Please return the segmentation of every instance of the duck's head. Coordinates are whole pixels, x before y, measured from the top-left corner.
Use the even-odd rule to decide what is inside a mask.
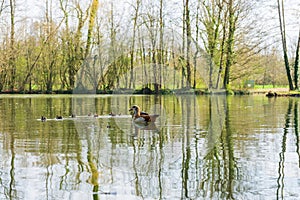
[[[140,107],[136,105],[133,105],[129,110],[129,111],[135,113],[133,114],[138,114],[140,111]]]

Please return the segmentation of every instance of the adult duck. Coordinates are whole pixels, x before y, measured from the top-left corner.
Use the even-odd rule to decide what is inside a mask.
[[[129,111],[133,112],[132,113],[132,118],[133,118],[135,122],[139,123],[140,121],[140,123],[147,122],[155,122],[156,118],[160,115],[151,115],[145,112],[141,111],[140,107],[136,105],[135,105],[131,107]]]
[[[131,107],[129,111],[133,112],[132,113],[132,115],[134,122],[140,123],[144,123],[151,122],[150,116],[146,113],[141,114],[141,111],[139,106],[135,105]]]

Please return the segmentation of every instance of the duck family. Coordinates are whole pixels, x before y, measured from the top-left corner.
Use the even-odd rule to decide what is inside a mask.
[[[154,114],[148,114],[147,112],[141,111],[140,107],[136,105],[134,105],[128,110],[130,111],[134,122],[138,123],[142,123],[155,122],[158,116],[160,115]],[[57,120],[62,120],[64,116],[58,115],[54,118]],[[40,120],[43,122],[44,122],[48,119],[44,116],[41,116]],[[96,118],[100,115],[96,114],[93,114],[89,113],[88,116],[92,116]],[[111,116],[115,116],[118,115],[110,111],[109,115]],[[76,116],[77,115],[73,114],[69,117],[74,118],[76,118]],[[119,115],[121,115],[120,113]]]
[[[134,122],[139,123],[155,122],[157,117],[160,115],[153,114],[155,115],[151,115],[145,112],[141,111],[140,107],[136,105],[133,105],[130,109],[129,111],[132,113],[132,117],[134,121]]]

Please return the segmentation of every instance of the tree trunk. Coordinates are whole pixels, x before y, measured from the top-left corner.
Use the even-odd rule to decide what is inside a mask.
[[[299,32],[297,45],[296,52],[295,60],[294,69],[294,76],[295,90],[299,89],[298,88],[298,77],[299,73],[298,75],[299,62],[299,58],[300,42],[300,29]]]
[[[280,2],[281,1],[277,0],[278,6],[278,10],[280,26],[280,30],[282,42],[283,48],[283,53],[285,66],[287,78],[288,79],[289,87],[290,90],[294,90],[293,83],[290,70],[288,58],[287,47],[286,40],[285,25],[284,8],[283,0],[282,0],[282,4],[280,7]]]
[[[10,0],[10,20],[11,24],[10,37],[10,56],[9,61],[10,73],[9,90],[12,92],[15,86],[16,72],[16,65],[15,48],[15,10],[15,0]]]
[[[133,69],[134,61],[135,44],[135,40],[137,27],[137,22],[139,13],[140,3],[141,3],[140,0],[136,0],[135,17],[134,15],[133,24],[133,34],[131,43],[130,58],[130,75],[129,88],[132,88],[134,79]]]
[[[186,16],[186,10],[185,5],[186,7],[185,0],[183,0],[183,8],[182,25],[182,60],[184,60],[185,50],[185,46],[186,28],[185,22]],[[183,89],[184,85],[185,73],[185,67],[183,63],[181,66],[181,86]]]
[[[196,50],[194,54],[193,61],[194,69],[193,76],[194,74],[193,81],[193,89],[196,89],[196,75],[197,69],[196,71],[197,67],[197,58],[200,51],[200,49],[198,45],[199,41],[199,30],[200,32],[199,23],[200,6],[200,1],[198,1],[197,8],[196,17],[195,22],[196,20],[196,24],[195,27],[196,25],[195,42]]]
[[[187,77],[186,84],[187,88],[190,88],[191,86],[191,74],[190,57],[190,50],[192,35],[191,37],[192,32],[191,34],[190,16],[189,4],[189,0],[186,0],[186,7],[185,5],[186,13],[185,12],[186,19],[185,17],[186,29],[187,44],[186,55],[186,61]]]
[[[92,34],[94,26],[94,22],[97,14],[98,7],[99,5],[98,0],[93,0],[90,8],[89,21],[88,26],[88,30],[86,44],[84,56],[85,61],[86,60],[85,64],[82,65],[80,76],[76,87],[80,90],[85,90],[86,88],[83,84],[83,77],[85,70],[85,66],[88,66],[89,63],[88,63],[87,59],[90,53],[91,47]],[[78,38],[78,41],[80,41],[80,38]],[[84,21],[80,21],[80,23],[82,22]],[[82,25],[83,27],[83,24],[79,24]],[[82,30],[80,29],[79,29],[77,30]],[[80,34],[76,35],[79,36],[79,35]],[[76,40],[77,42],[77,39]]]
[[[217,77],[216,86],[215,86],[217,90],[219,87],[220,82],[221,78],[221,75],[223,71],[223,66],[225,51],[224,53],[225,47],[225,43],[226,33],[226,29],[224,25],[223,30],[223,34],[221,43],[220,58],[219,65],[219,69]],[[225,22],[224,24],[226,24],[226,23],[226,16],[224,20]]]
[[[85,55],[85,59],[87,58],[90,52],[91,42],[93,29],[94,27],[94,22],[96,17],[99,4],[98,0],[93,0],[92,3],[91,7],[89,23],[88,28],[87,39],[86,44]]]
[[[162,67],[164,64],[164,48],[163,33],[164,29],[163,12],[163,0],[160,0],[159,17],[159,50],[158,54],[159,72],[159,83],[160,87],[162,86],[162,82],[163,74]]]
[[[229,12],[228,11],[229,17],[229,29],[227,43],[227,54],[225,68],[225,73],[223,83],[223,87],[224,89],[228,89],[229,79],[230,74],[230,70],[232,63],[232,59],[234,44],[234,40],[235,24],[236,20],[234,14],[233,4],[233,0],[229,0],[228,6]]]

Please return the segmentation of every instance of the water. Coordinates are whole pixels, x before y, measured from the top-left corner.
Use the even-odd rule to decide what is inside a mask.
[[[300,199],[300,192],[299,107],[299,99],[293,98],[268,99],[263,96],[226,97],[222,96],[130,96],[72,95],[66,96],[58,95],[54,96],[42,95],[31,96],[19,95],[1,95],[0,103],[0,199],[143,199]],[[140,105],[144,111],[160,114],[156,122],[147,126],[134,124],[131,120],[128,110],[132,104]],[[55,120],[56,115],[64,115],[64,120]],[[48,118],[46,122],[39,120],[42,115]],[[114,117],[107,115],[111,112],[117,113]],[[69,117],[72,113],[77,114],[76,118]],[[92,116],[98,114],[97,118]]]

